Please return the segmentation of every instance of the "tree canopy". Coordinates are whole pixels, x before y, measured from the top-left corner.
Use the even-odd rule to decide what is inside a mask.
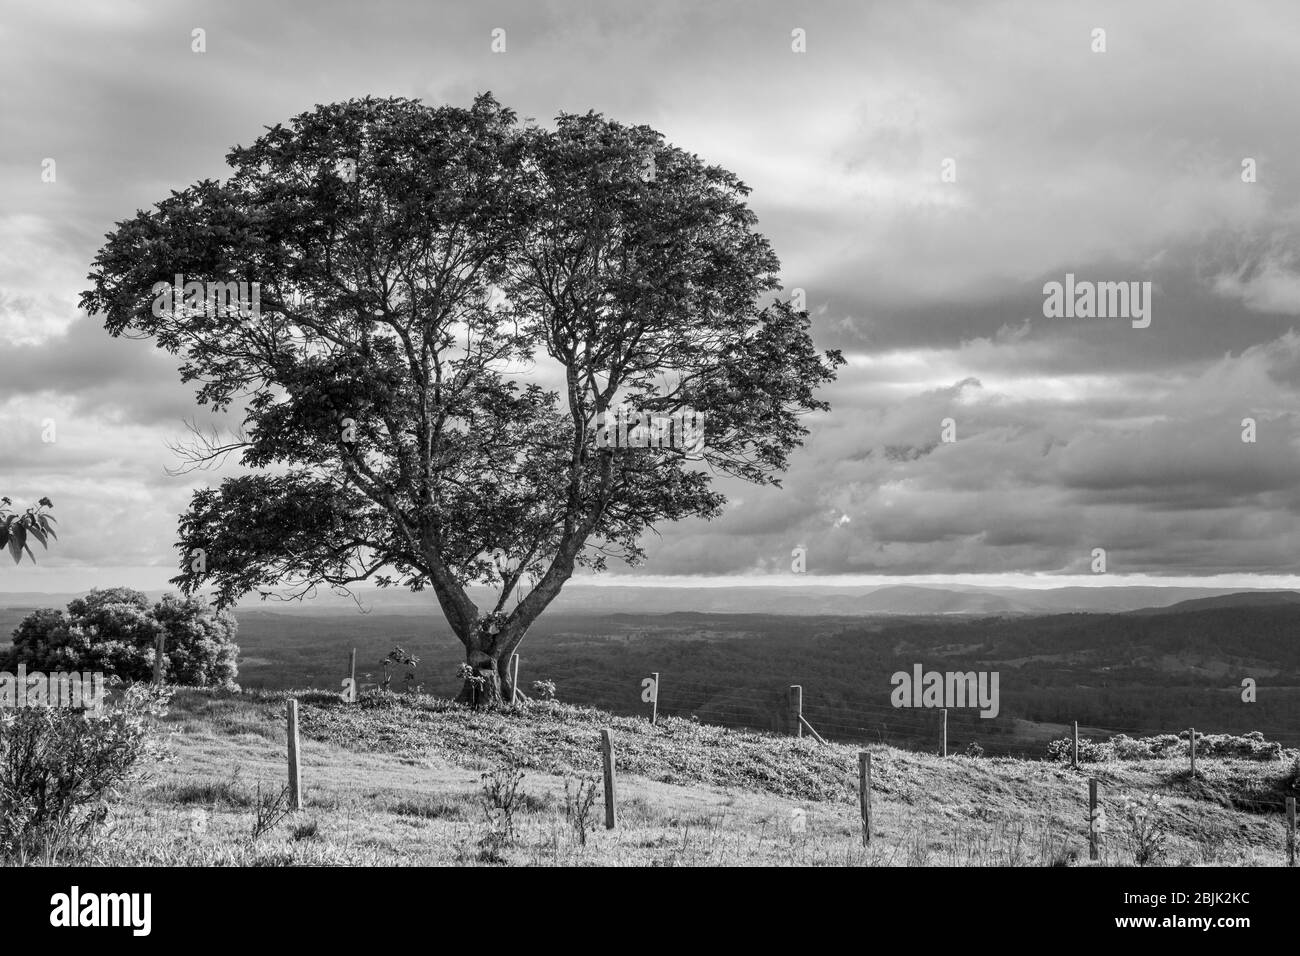
[[[777,296],[779,263],[746,203],[749,190],[735,175],[671,144],[649,127],[623,125],[596,113],[560,115],[552,129],[538,127],[483,93],[468,109],[373,97],[318,107],[228,153],[229,178],[200,181],[119,224],[95,259],[82,308],[103,315],[108,332],[146,337],[178,357],[183,380],[197,383],[197,401],[217,411],[239,408],[243,431],[228,442],[206,441],[187,450],[196,465],[234,452],[248,471],[196,492],[180,524],[181,574],[172,580],[188,592],[210,584],[220,604],[275,587],[343,587],[370,578],[380,584],[430,590],[495,697],[513,648],[578,567],[602,568],[610,557],[639,562],[642,536],[659,522],[719,515],[726,499],[711,483],[717,473],[773,485],[806,432],[800,416],[829,407],[814,395],[843,359],[812,348],[808,316]],[[609,448],[597,441],[598,417],[624,405],[657,416],[703,411],[705,448]],[[257,282],[257,303],[211,297],[212,286]],[[476,581],[497,587],[495,606],[480,609],[466,591]]]
[[[98,671],[132,681],[147,681],[153,674],[159,635],[164,640],[163,678],[170,683],[197,686],[230,686],[237,674],[236,661],[240,648],[233,642],[238,628],[232,616],[215,611],[201,600],[168,594],[152,604],[142,592],[121,587],[92,590],[87,596],[70,601],[65,612],[47,608],[37,610],[21,621],[13,634],[13,648],[0,656],[0,666],[11,671],[22,663],[30,670],[59,671]]]

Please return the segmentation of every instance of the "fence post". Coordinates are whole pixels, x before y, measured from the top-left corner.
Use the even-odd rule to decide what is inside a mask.
[[[303,801],[301,777],[298,716],[298,701],[292,698],[288,700],[287,715],[288,747],[288,767],[290,798],[290,809],[297,811],[303,809]]]
[[[826,742],[810,723],[801,715],[799,718],[803,728],[807,729],[810,734],[820,743],[825,746]]]
[[[165,631],[160,631],[156,638],[156,649],[153,679],[153,683],[157,685],[162,683],[163,677],[163,665],[165,650]]]
[[[1190,758],[1190,765],[1191,775],[1194,777],[1196,773],[1196,736],[1194,727],[1189,730]]]
[[[657,716],[659,689],[660,672],[652,672],[653,680],[652,715],[651,720],[652,726],[657,725]]]
[[[511,666],[511,684],[512,688],[510,704],[515,705],[517,699],[518,681],[519,655],[516,653],[512,655]]]
[[[350,651],[349,670],[349,675],[351,691],[351,702],[356,702],[359,696],[356,683],[356,662],[357,652],[355,647]]]
[[[789,715],[795,737],[802,737],[802,685],[789,685]]]
[[[1296,803],[1296,797],[1286,797],[1287,824],[1288,866],[1296,867],[1297,842]]]
[[[604,775],[604,788],[606,828],[611,830],[616,827],[616,799],[615,754],[609,729],[602,729],[602,751]]]
[[[1079,748],[1079,742],[1078,721],[1073,721],[1073,738],[1072,761],[1072,769],[1078,770]]]
[[[945,708],[941,710],[941,748],[940,753],[942,757],[948,757],[948,710]]]
[[[871,754],[865,751],[860,753],[859,760],[860,782],[860,802],[862,821],[862,840],[863,846],[868,846],[871,838]]]
[[[1089,858],[1094,861],[1099,859],[1099,835],[1097,827],[1098,819],[1097,813],[1098,803],[1098,781],[1093,777],[1089,782]]]

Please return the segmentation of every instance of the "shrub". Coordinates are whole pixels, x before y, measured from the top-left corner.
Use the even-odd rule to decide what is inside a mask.
[[[1282,745],[1276,741],[1265,741],[1262,732],[1255,731],[1240,735],[1197,734],[1197,748],[1198,756],[1203,755],[1209,757],[1234,757],[1264,761],[1281,759],[1283,755]],[[1186,742],[1186,734],[1181,734],[1182,741]]]
[[[151,733],[151,719],[165,714],[170,692],[139,683],[129,688],[97,714],[64,708],[35,707],[0,713],[0,855],[24,862],[35,854],[52,863],[78,839],[92,833],[107,816],[108,803],[116,788],[165,755],[159,739]]]
[[[537,680],[532,683],[532,687],[535,694],[539,700],[555,700],[557,688],[554,682],[549,680]]]
[[[1078,758],[1080,763],[1090,763],[1103,762],[1110,759],[1114,756],[1114,751],[1109,742],[1094,742],[1088,738],[1079,738]],[[1059,762],[1071,762],[1073,758],[1073,738],[1062,738],[1049,742],[1047,749],[1047,755],[1049,759]]]
[[[1081,737],[1079,748],[1079,762],[1101,762],[1109,759],[1128,760],[1184,758],[1189,755],[1190,747],[1187,730],[1177,734],[1163,734],[1141,738],[1131,738],[1124,734],[1118,734],[1106,741],[1096,742]],[[1231,757],[1258,760],[1278,760],[1284,755],[1282,745],[1275,741],[1266,741],[1261,732],[1252,732],[1242,735],[1214,735],[1197,732],[1197,755],[1203,757]],[[1048,744],[1048,759],[1068,762],[1071,758],[1071,738],[1063,738]]]
[[[1175,735],[1163,735],[1159,737],[1143,738],[1131,738],[1124,734],[1119,734],[1111,739],[1112,748],[1116,759],[1129,760],[1149,759],[1157,756],[1169,746],[1178,742]]]
[[[1152,794],[1143,799],[1125,798],[1124,811],[1136,865],[1143,866],[1157,862],[1164,852],[1167,833],[1163,802],[1158,795]]]
[[[458,665],[457,674],[458,679],[468,683],[473,689],[476,697],[486,686],[487,680],[482,676],[469,664],[465,662],[462,662]]]
[[[214,611],[203,601],[191,597],[179,598],[168,593],[152,607],[152,616],[166,632],[164,651],[165,656],[164,673],[167,681],[187,686],[227,686],[233,684],[237,673],[236,661],[240,648],[233,642],[238,626],[231,615]]]
[[[482,784],[481,801],[490,831],[489,836],[500,845],[512,843],[515,837],[515,815],[522,800],[518,788],[525,776],[516,760],[511,760],[502,766],[481,775]]]
[[[145,594],[128,588],[93,589],[88,596],[70,601],[65,612],[42,608],[25,618],[13,633],[14,645],[0,664],[11,672],[24,663],[29,670],[60,671],[70,670],[97,671],[131,681],[146,681],[152,678],[158,634],[165,635],[164,679],[171,683],[199,686],[233,686],[239,648],[233,642],[237,626],[232,616],[211,610],[202,600],[167,595],[151,606]]]
[[[565,778],[565,818],[574,831],[580,845],[585,846],[587,841],[587,834],[593,825],[590,819],[597,792],[597,782],[595,777],[580,777],[571,783],[570,778]]]
[[[262,792],[259,782],[256,787],[253,806],[254,817],[250,840],[256,841],[276,827],[293,812],[291,791],[289,785],[284,785],[277,791]]]
[[[413,656],[399,645],[395,645],[381,662],[383,673],[381,688],[385,693],[390,690],[393,669],[400,665],[405,668],[404,676],[405,690],[409,693],[414,689],[417,693],[421,688],[414,684],[416,677],[416,669],[420,662],[420,658]]]

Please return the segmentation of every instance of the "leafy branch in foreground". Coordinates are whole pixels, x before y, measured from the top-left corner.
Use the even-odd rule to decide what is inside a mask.
[[[48,497],[42,497],[36,506],[22,511],[11,511],[12,501],[7,497],[0,497],[0,551],[7,547],[15,563],[19,563],[24,552],[35,563],[35,557],[28,542],[33,538],[48,550],[48,539],[58,539],[51,525],[56,521],[47,512],[54,506]]]

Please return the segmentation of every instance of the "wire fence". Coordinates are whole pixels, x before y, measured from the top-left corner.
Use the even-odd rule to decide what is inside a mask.
[[[788,684],[755,685],[662,672],[657,710],[660,717],[677,717],[735,729],[786,734],[794,732],[788,705]],[[936,707],[895,707],[884,701],[851,703],[820,697],[812,681],[803,690],[802,715],[823,738],[842,743],[871,743],[936,753],[942,746],[943,714]],[[1005,712],[992,719],[979,718],[976,707],[947,709],[947,749],[950,754],[970,749],[985,755],[1037,759],[1047,758],[1047,744],[1072,735],[1073,722]],[[595,707],[626,716],[649,715],[652,706],[642,698],[644,681],[650,674],[596,675],[567,672],[551,663],[546,675],[556,683],[558,699],[568,703]],[[1080,720],[1079,737],[1093,743],[1117,737],[1146,738],[1188,734],[1189,728],[1141,722],[1125,724]],[[1288,750],[1300,750],[1300,715],[1295,723],[1283,727],[1275,720],[1250,724],[1249,729]],[[343,675],[318,673],[314,666],[294,676],[294,685],[337,689]],[[417,680],[428,692],[453,697],[460,685],[450,677],[436,681]],[[380,667],[358,666],[359,689],[376,686],[383,675]],[[1209,726],[1196,725],[1197,736],[1218,734],[1241,736],[1247,730],[1214,727],[1212,720]],[[525,659],[520,671],[520,691],[531,696],[534,692]],[[405,687],[404,675],[395,670],[392,677],[394,691]]]
[[[676,717],[744,730],[792,733],[787,685],[766,690],[752,687],[723,687],[718,682],[681,679],[663,673],[660,684],[657,712],[662,717]],[[844,743],[880,743],[911,750],[936,751],[942,748],[944,715],[939,707],[894,707],[884,703],[848,705],[820,700],[804,691],[801,714],[822,737]],[[1046,758],[1048,743],[1073,735],[1072,723],[1030,720],[1013,716],[997,724],[954,709],[947,709],[947,751],[956,754],[969,747],[986,755],[1027,759]],[[650,704],[642,700],[641,678],[618,679],[582,676],[557,679],[561,698],[567,702],[595,706],[627,714],[650,714]],[[1088,722],[1079,724],[1079,737],[1086,743],[1118,737],[1145,738],[1188,735],[1190,727],[1116,726]],[[1300,727],[1254,726],[1250,728],[1285,749],[1300,749]],[[1218,731],[1212,728],[1196,727],[1197,739],[1220,734],[1240,737],[1243,731]]]

